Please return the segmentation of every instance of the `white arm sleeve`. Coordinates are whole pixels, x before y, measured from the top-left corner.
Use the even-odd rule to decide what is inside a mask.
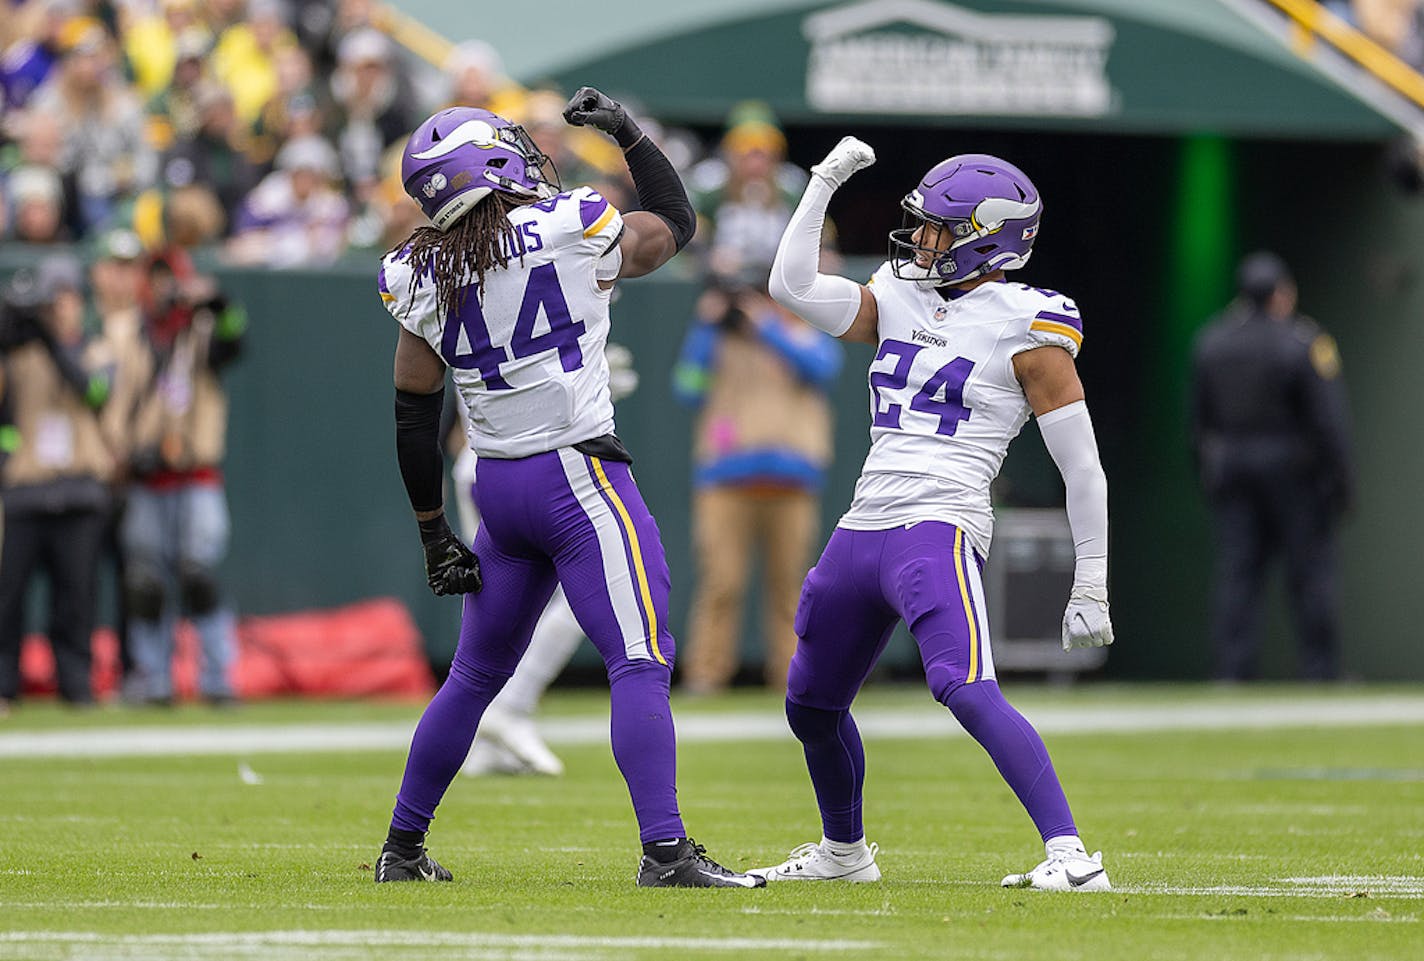
[[[821,176],[813,175],[782,237],[773,263],[769,280],[769,292],[776,301],[814,326],[835,336],[843,335],[853,323],[861,304],[860,284],[846,278],[818,273],[819,259],[826,207],[834,190]]]
[[[1106,601],[1108,532],[1107,487],[1105,475],[1101,465],[1092,423],[1085,401],[1077,401],[1038,417],[1038,425],[1046,446],[1062,474],[1065,484],[1068,519],[1074,539],[1076,562],[1074,590],[1102,591],[1101,599]]]

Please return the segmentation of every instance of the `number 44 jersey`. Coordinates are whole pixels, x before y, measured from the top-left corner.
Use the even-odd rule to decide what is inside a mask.
[[[482,285],[467,277],[463,304],[450,314],[437,304],[433,281],[427,273],[416,277],[402,250],[385,256],[378,284],[383,303],[404,328],[425,340],[450,366],[454,382],[470,413],[468,434],[471,447],[480,457],[519,458],[571,445],[614,431],[605,349],[609,328],[609,292],[598,283],[614,279],[622,262],[617,243],[624,227],[620,212],[592,188],[581,187],[543,201],[515,208],[508,215],[514,232],[507,244],[508,266],[486,272]]]
[[[1060,346],[1076,357],[1082,338],[1082,324],[1074,301],[1054,292],[1006,282],[989,282],[945,299],[940,293],[894,277],[888,263],[873,275],[869,287],[877,302],[879,347],[869,370],[872,443],[850,508],[839,524],[848,529],[881,530],[922,521],[941,520],[962,528],[981,556],[987,554],[992,534],[991,482],[997,476],[1010,443],[1030,416],[1031,408],[1013,370],[1014,355],[1043,346]]]

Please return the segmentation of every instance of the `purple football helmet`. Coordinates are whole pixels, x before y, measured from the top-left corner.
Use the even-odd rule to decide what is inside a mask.
[[[445,231],[493,190],[522,199],[544,199],[559,193],[560,183],[551,163],[522,127],[486,110],[467,107],[452,107],[436,113],[419,126],[410,137],[403,153],[401,173],[406,192],[416,200],[437,229]]]
[[[1022,171],[1004,160],[985,154],[965,154],[951,157],[932,167],[902,203],[905,214],[902,228],[889,233],[889,257],[894,275],[928,288],[961,283],[991,272],[1021,268],[1028,262],[1039,225],[1042,202],[1034,185]],[[938,226],[949,232],[952,242],[944,251],[914,239],[914,234],[925,224]],[[928,266],[916,262],[916,256],[928,256]]]

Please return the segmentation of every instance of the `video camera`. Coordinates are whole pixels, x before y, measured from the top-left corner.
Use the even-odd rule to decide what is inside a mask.
[[[38,274],[33,269],[23,268],[15,273],[0,294],[0,351],[9,351],[33,340],[43,337],[45,333],[43,313],[47,303]]]
[[[726,306],[714,320],[718,327],[728,333],[742,332],[749,328],[749,312],[757,309],[757,298],[765,296],[766,290],[765,278],[760,278],[760,283],[743,273],[727,273],[711,272],[706,279],[707,289],[720,295]]]

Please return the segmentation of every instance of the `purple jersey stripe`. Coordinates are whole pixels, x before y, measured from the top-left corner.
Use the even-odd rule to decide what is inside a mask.
[[[597,223],[609,206],[609,202],[600,195],[594,194],[591,198],[580,201],[580,216],[583,228],[586,230]]]
[[[593,485],[614,519],[622,539],[627,566],[635,594],[638,589],[636,572],[637,568],[629,533],[621,521],[618,510],[600,482],[591,459],[588,455],[583,455],[586,469]],[[651,639],[651,628],[646,610],[640,601],[637,606],[646,637],[650,640],[644,643],[650,656],[657,660],[662,660],[652,648]]]
[[[380,293],[389,294],[390,292],[384,267],[383,265],[378,274],[378,289]]]
[[[1081,317],[1064,314],[1044,310],[1039,312],[1035,315],[1035,319],[1040,319],[1047,320],[1063,324],[1073,328],[1081,334],[1083,331]]]

